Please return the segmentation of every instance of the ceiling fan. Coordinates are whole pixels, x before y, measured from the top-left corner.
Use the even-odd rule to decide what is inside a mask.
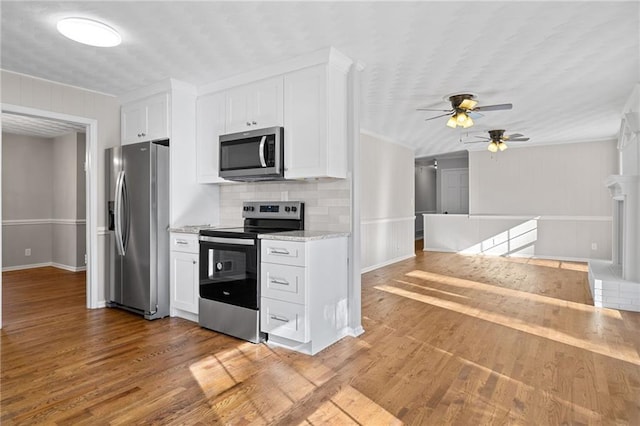
[[[473,121],[471,117],[472,113],[488,111],[507,110],[512,109],[512,103],[482,106],[476,100],[476,95],[468,93],[463,93],[446,96],[445,99],[449,100],[451,104],[451,109],[444,110],[440,109],[421,108],[417,108],[418,111],[440,111],[446,113],[425,119],[425,121],[431,120],[446,116],[451,116],[446,124],[450,127],[455,128],[459,126],[465,128],[473,126]]]
[[[530,139],[519,133],[515,133],[510,135],[504,135],[505,130],[501,129],[495,130],[488,130],[489,137],[479,136],[475,136],[478,138],[483,139],[484,142],[489,141],[487,148],[490,152],[495,153],[499,151],[503,151],[508,148],[506,141],[513,142],[524,142]],[[465,143],[477,143],[481,141],[471,141]]]

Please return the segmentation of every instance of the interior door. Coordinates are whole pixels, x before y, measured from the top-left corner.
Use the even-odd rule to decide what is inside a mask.
[[[467,214],[469,211],[469,194],[468,169],[444,169],[441,173],[442,184],[441,185],[442,195],[441,200],[442,213],[455,214]]]

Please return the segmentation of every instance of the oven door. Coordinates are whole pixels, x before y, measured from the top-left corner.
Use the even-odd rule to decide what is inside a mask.
[[[201,298],[208,299],[243,307],[257,310],[259,306],[258,277],[258,252],[257,241],[253,239],[235,238],[200,236],[199,293]]]

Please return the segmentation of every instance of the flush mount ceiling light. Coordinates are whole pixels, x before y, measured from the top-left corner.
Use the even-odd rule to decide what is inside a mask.
[[[114,29],[103,23],[93,20],[85,18],[65,18],[57,22],[57,29],[61,34],[70,39],[87,45],[99,47],[113,47],[119,45],[122,39],[119,33]]]

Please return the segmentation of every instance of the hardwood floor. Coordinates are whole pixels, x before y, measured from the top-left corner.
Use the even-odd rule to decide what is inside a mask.
[[[366,332],[358,338],[345,338],[313,358],[263,344],[255,345],[199,328],[195,323],[175,318],[148,321],[116,309],[85,310],[83,274],[44,268],[3,274],[3,303],[4,327],[1,333],[1,424],[218,424],[478,424],[640,424],[640,314],[591,307],[584,264],[532,261],[420,252],[415,258],[363,275],[363,324]]]

